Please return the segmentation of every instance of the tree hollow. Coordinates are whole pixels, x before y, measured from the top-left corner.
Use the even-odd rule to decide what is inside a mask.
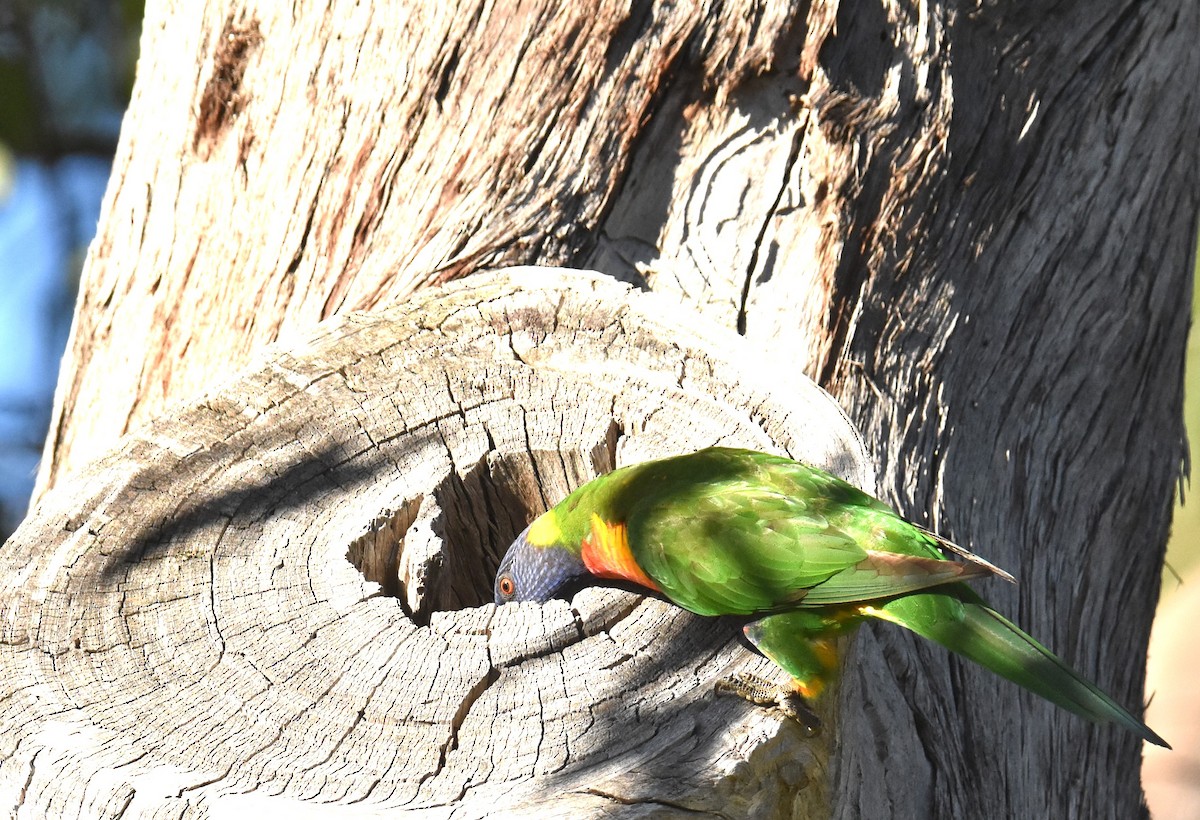
[[[733,622],[697,618],[652,598],[612,589],[587,589],[565,601],[494,608],[491,580],[504,548],[532,517],[586,480],[622,464],[722,443],[787,453],[873,488],[860,437],[831,399],[800,374],[747,351],[737,336],[703,324],[670,300],[585,272],[527,268],[482,275],[374,314],[352,314],[126,438],[116,450],[52,490],[0,553],[0,745],[0,790],[33,816],[191,817],[312,808],[347,817],[408,808],[467,817],[553,811],[576,817],[603,814],[617,804],[758,816],[789,813],[824,798],[826,751],[779,715],[712,694],[715,681],[738,671],[781,674],[742,646]]]

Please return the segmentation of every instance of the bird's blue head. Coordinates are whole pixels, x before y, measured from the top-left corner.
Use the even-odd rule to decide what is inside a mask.
[[[536,521],[520,534],[509,547],[498,568],[494,588],[495,603],[499,605],[510,602],[529,601],[545,602],[551,598],[569,581],[588,573],[580,556],[563,546],[552,543],[544,546],[531,542],[529,533],[539,525]]]

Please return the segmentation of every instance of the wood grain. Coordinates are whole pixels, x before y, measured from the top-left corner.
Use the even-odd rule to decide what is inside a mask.
[[[1021,586],[991,590],[999,607],[1136,711],[1173,485],[1184,461],[1181,378],[1200,188],[1197,3],[1109,0],[1032,5],[926,0],[647,3],[295,2],[159,0],[149,3],[139,75],[98,237],[90,253],[39,486],[51,487],[171,405],[220,384],[270,342],[298,343],[321,319],[356,309],[380,310],[430,284],[505,263],[589,267],[653,290],[740,334],[784,360],[772,390],[801,370],[831,389],[866,434],[884,499],[1017,573]],[[836,817],[1142,817],[1138,746],[1131,738],[1093,728],[883,626],[866,632],[849,656],[830,791]],[[440,499],[405,499],[352,544],[371,575],[402,578],[413,623],[468,593],[433,583],[437,510],[460,509],[466,488]],[[559,436],[564,403],[538,393],[526,409],[548,436]],[[385,547],[411,518],[422,539],[402,561]],[[422,611],[421,587],[440,590]],[[597,811],[629,809],[598,797]]]
[[[508,816],[521,811],[603,817],[615,806],[778,817],[823,802],[831,731],[816,742],[779,714],[713,695],[715,681],[740,670],[779,674],[740,644],[735,623],[694,617],[663,602],[615,590],[586,590],[568,602],[494,608],[490,586],[501,552],[531,517],[574,487],[615,465],[721,443],[781,451],[827,466],[869,488],[872,476],[860,438],[831,398],[800,376],[782,390],[746,359],[742,341],[663,300],[596,274],[515,268],[424,295],[407,305],[332,322],[306,343],[277,353],[219,389],[123,440],[119,448],[49,494],[0,554],[0,667],[7,672],[0,686],[0,795],[27,816],[154,817],[234,816],[252,810],[271,815],[324,805],[356,817],[404,807],[463,817]]]
[[[325,317],[399,301],[420,287],[491,266],[568,263],[590,245],[668,77],[685,65],[702,87],[723,87],[770,67],[773,31],[791,17],[794,3],[748,2],[714,6],[702,15],[698,4],[565,3],[537,0],[499,6],[477,0],[443,3],[358,2],[298,3],[163,0],[147,3],[138,82],[127,114],[97,237],[90,250],[37,491],[52,486],[64,464],[84,464],[169,404],[212,386],[214,372],[230,372],[266,343],[294,337]]]

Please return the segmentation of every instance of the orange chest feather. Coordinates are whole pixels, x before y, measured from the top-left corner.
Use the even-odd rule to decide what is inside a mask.
[[[626,527],[622,524],[610,524],[604,521],[597,515],[592,514],[592,531],[582,542],[581,557],[587,570],[598,577],[628,581],[648,588],[655,591],[660,591],[658,585],[640,569],[633,557],[628,542]]]

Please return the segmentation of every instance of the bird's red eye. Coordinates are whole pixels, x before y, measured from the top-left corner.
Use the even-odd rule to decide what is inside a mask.
[[[511,597],[515,592],[515,584],[510,576],[505,575],[500,578],[498,583],[498,587],[501,594],[506,597]]]

